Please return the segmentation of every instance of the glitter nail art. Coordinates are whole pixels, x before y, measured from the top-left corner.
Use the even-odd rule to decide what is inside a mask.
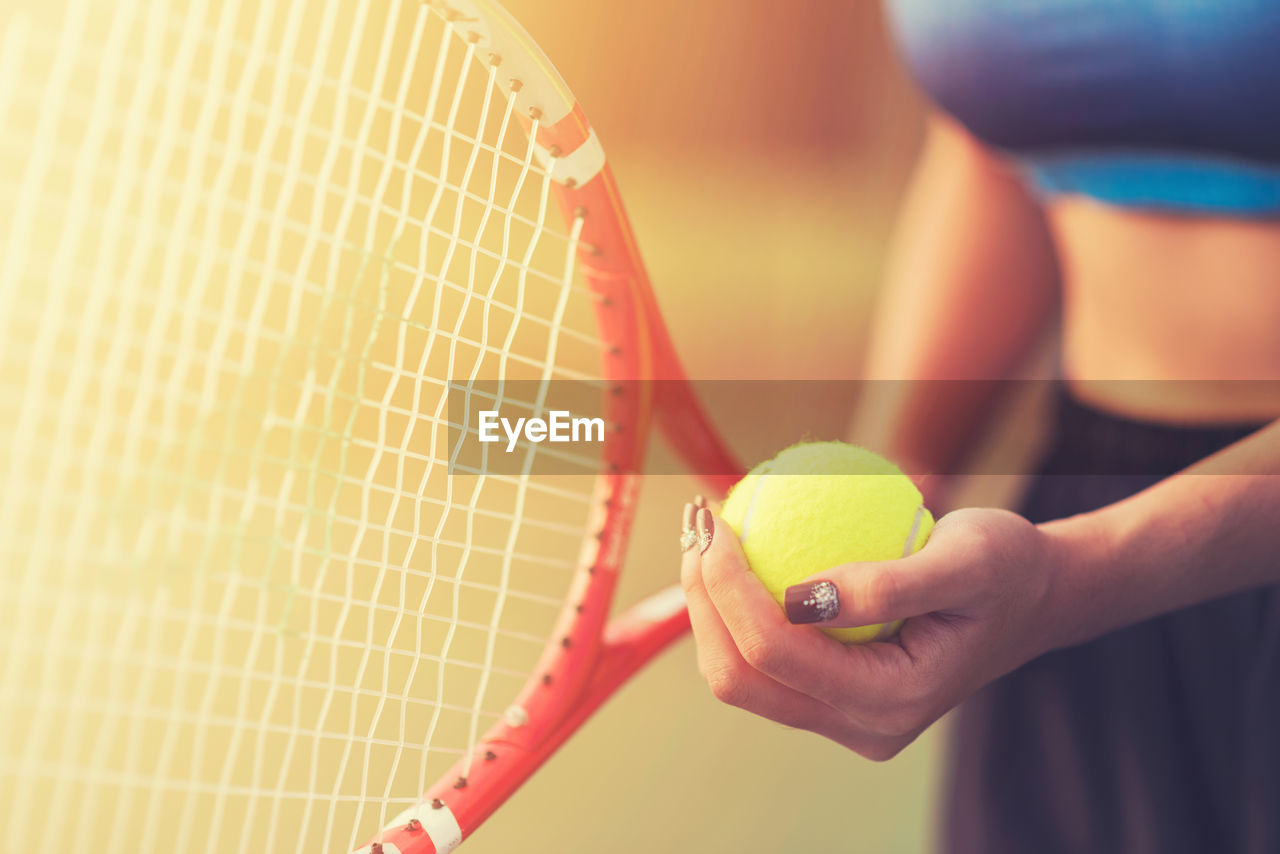
[[[712,544],[714,532],[714,523],[709,509],[702,508],[697,511],[697,520],[698,534],[700,546],[700,554],[704,554]]]
[[[832,582],[824,580],[807,584],[797,585],[787,589],[785,596],[785,610],[789,621],[793,623],[807,623],[824,622],[832,619],[838,614],[840,609],[838,589]]]
[[[686,503],[683,508],[682,521],[682,528],[680,542],[681,552],[687,551],[693,547],[698,541],[698,537],[695,529],[695,520],[696,508],[694,504],[690,503]]]

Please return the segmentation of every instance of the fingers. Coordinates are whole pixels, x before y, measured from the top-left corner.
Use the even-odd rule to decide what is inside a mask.
[[[1027,607],[1006,591],[1038,587],[1034,574],[1041,565],[1034,526],[1013,514],[990,510],[957,511],[940,520],[925,549],[903,560],[837,566],[806,580],[799,603],[793,590],[790,620],[749,568],[733,530],[699,506],[691,517],[698,534],[683,538],[688,545],[682,570],[702,670],[718,698],[781,722],[818,732],[871,759],[884,759],[896,754],[936,719],[992,676],[988,663],[1004,641],[1010,613]],[[821,627],[872,625],[906,619],[901,631],[892,641],[847,646],[801,622],[800,615]]]
[[[808,626],[793,625],[749,568],[733,530],[704,508],[695,506],[693,516],[698,544],[685,550],[682,573],[701,670],[718,699],[785,724],[819,733],[874,761],[894,757],[945,710],[932,690],[946,662],[944,638],[932,617],[906,627],[903,639],[914,638],[909,645],[897,642],[847,646]]]
[[[682,516],[681,544],[683,549],[681,575],[697,650],[698,665],[712,692],[721,701],[789,726],[811,730],[837,740],[848,739],[847,722],[841,713],[820,701],[783,685],[750,665],[742,656],[733,637],[710,599],[703,581],[701,567],[703,541],[698,535],[698,522],[703,520],[705,529],[711,534],[709,548],[718,533],[713,518],[703,501],[685,506]]]
[[[859,647],[846,646],[819,632],[790,624],[776,602],[750,570],[733,531],[721,520],[712,518],[715,528],[712,544],[700,558],[700,575],[708,599],[729,635],[740,658],[754,670],[791,689],[855,716],[867,697],[882,696],[898,682],[902,670],[911,664],[901,647],[893,644],[876,644]]]
[[[723,623],[741,657],[753,668],[788,685],[803,686],[823,682],[822,676],[836,665],[834,651],[824,643],[832,640],[816,632],[799,630],[788,624],[777,603],[750,570],[736,538],[727,525],[719,522],[716,528],[713,545],[701,559],[701,578],[709,599]]]
[[[825,627],[851,627],[885,623],[961,607],[983,592],[982,580],[986,561],[983,547],[965,526],[950,522],[949,516],[939,521],[925,548],[908,557],[888,561],[844,564],[822,572],[787,590],[785,598],[787,617],[794,623],[818,623]]]

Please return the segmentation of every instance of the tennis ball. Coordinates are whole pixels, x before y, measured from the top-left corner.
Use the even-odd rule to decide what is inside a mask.
[[[870,451],[840,442],[796,444],[753,469],[730,490],[720,514],[739,537],[750,567],[781,606],[786,589],[811,575],[846,562],[900,559],[922,548],[935,524],[916,487],[894,464]],[[889,624],[847,628],[823,628],[824,632],[846,643],[860,643],[889,637],[899,628],[901,620]]]

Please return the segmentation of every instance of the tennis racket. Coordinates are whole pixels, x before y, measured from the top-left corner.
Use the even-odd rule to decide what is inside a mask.
[[[657,427],[714,492],[739,471],[692,395],[665,331],[601,145],[563,82],[523,30],[491,0],[217,0],[53,0],[0,11],[0,605],[0,848],[11,852],[81,844],[100,852],[293,851],[448,852],[474,831],[609,695],[689,625],[678,588],[609,618],[650,429]],[[521,441],[513,471],[466,464],[455,451],[473,428],[469,408],[501,403],[541,413],[556,382],[591,388],[609,429],[602,444],[565,449]],[[556,453],[578,473],[544,472],[537,463]]]

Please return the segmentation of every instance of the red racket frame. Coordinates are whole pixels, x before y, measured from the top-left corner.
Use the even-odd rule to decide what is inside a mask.
[[[605,398],[606,422],[623,427],[606,438],[604,458],[611,471],[599,476],[578,570],[552,636],[531,679],[513,703],[525,712],[527,722],[498,721],[478,742],[473,755],[459,759],[450,773],[425,792],[418,807],[404,814],[425,817],[428,810],[449,810],[464,840],[536,771],[539,766],[629,677],[690,628],[681,592],[667,588],[609,621],[609,613],[628,538],[651,424],[656,424],[689,471],[706,473],[701,478],[711,494],[722,495],[743,473],[739,464],[715,431],[687,379],[664,324],[608,163],[588,181],[553,185],[557,201],[568,224],[582,217],[578,269],[597,299],[597,323],[604,349],[603,376],[617,385]],[[537,145],[553,157],[567,156],[594,142],[589,123],[557,74],[521,28],[490,0],[446,0],[448,14],[473,17],[488,28],[502,28],[510,42],[547,75],[540,88],[557,90],[572,107],[553,124],[540,124],[542,108],[529,107],[528,127],[537,127]],[[450,851],[448,840],[439,849],[421,818],[411,817],[389,825],[360,851],[413,854]],[[517,93],[525,81],[510,80]]]

